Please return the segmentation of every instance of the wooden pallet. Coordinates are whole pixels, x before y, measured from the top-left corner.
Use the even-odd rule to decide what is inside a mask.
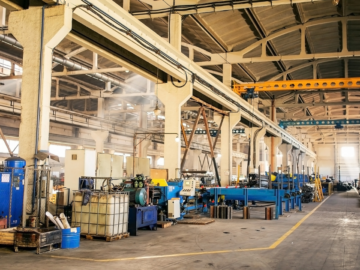
[[[15,239],[15,229],[13,228],[10,228],[6,229],[1,229],[0,232],[0,245],[14,245]]]
[[[199,219],[204,217],[204,215],[200,214],[188,214],[184,215],[184,218],[189,219]]]
[[[170,227],[172,226],[172,222],[170,221],[157,221],[157,227],[166,228]]]
[[[106,242],[111,242],[117,240],[124,239],[122,238],[127,238],[131,235],[129,233],[125,233],[123,234],[122,234],[114,236],[108,236],[94,235],[82,234],[83,237],[84,235],[87,240],[94,240],[94,238],[105,239]]]
[[[186,224],[190,225],[188,224],[197,225],[205,225],[215,222],[215,220],[213,219],[206,218],[203,218],[199,219],[188,219],[180,220],[176,223],[181,224]]]

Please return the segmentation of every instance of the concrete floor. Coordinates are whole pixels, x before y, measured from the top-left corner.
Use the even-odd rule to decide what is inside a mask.
[[[263,220],[264,208],[251,209],[251,220],[243,220],[238,217],[232,220],[219,220],[209,225],[178,225],[156,231],[140,231],[139,236],[129,238],[109,243],[101,240],[90,241],[82,239],[80,248],[75,250],[60,250],[39,255],[34,254],[34,250],[20,250],[19,254],[14,253],[10,247],[0,246],[0,269],[87,269],[172,269],[296,269],[302,270],[319,269],[360,269],[359,245],[360,241],[360,212],[359,195],[354,191],[333,194],[319,207],[319,203],[304,204],[304,211],[286,214],[278,220],[267,221]],[[286,236],[290,229],[291,234]],[[316,211],[311,213],[317,207]]]

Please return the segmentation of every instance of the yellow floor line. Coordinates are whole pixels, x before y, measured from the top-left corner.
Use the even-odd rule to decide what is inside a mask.
[[[219,254],[239,252],[243,252],[254,251],[274,249],[286,239],[290,235],[309,217],[327,200],[330,196],[329,196],[315,208],[305,216],[298,222],[287,232],[283,235],[270,246],[269,247],[257,248],[242,249],[230,250],[208,251],[203,252],[185,253],[174,254],[162,255],[146,256],[138,257],[107,259],[96,259],[76,257],[56,256],[55,254],[49,257],[61,259],[78,260],[84,261],[103,262],[125,261],[134,260],[161,258],[177,257],[188,256],[202,255],[213,254]]]
[[[287,232],[272,244],[269,248],[272,249],[276,248],[279,244],[283,242],[286,238],[294,232],[301,224],[317,210],[331,195],[329,196],[315,208],[305,216],[297,223]]]

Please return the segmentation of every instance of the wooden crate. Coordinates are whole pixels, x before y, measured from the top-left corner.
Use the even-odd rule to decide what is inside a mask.
[[[14,245],[15,239],[15,229],[13,228],[7,228],[9,229],[4,229],[0,230],[0,245]]]

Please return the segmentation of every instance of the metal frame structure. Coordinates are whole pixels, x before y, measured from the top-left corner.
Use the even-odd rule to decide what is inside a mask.
[[[210,61],[200,62],[196,62],[200,66],[209,66],[225,64],[250,63],[263,62],[285,61],[294,60],[310,60],[331,58],[360,57],[360,51],[349,51],[347,41],[347,22],[352,21],[360,21],[360,16],[352,16],[350,17],[335,17],[316,20],[284,29],[268,36],[239,51],[226,53],[212,54],[208,55],[211,59]],[[306,53],[306,29],[310,27],[331,23],[336,23],[334,22],[342,23],[342,52],[317,53]],[[296,31],[301,31],[301,44],[300,46],[301,50],[299,55],[294,55],[268,56],[266,51],[267,43],[277,38]],[[261,56],[257,57],[245,57],[247,53],[261,46]]]
[[[275,6],[286,5],[290,5],[298,3],[305,3],[321,1],[322,0],[294,0],[258,1],[254,1],[250,0],[246,1],[226,1],[222,3],[207,3],[190,5],[186,2],[178,1],[175,6],[172,1],[162,1],[146,0],[141,2],[143,2],[148,4],[152,6],[154,10],[144,11],[135,11],[130,13],[136,18],[140,20],[141,19],[151,19],[168,16],[170,10],[178,14],[183,15],[197,14],[215,12],[227,11],[251,8]]]

